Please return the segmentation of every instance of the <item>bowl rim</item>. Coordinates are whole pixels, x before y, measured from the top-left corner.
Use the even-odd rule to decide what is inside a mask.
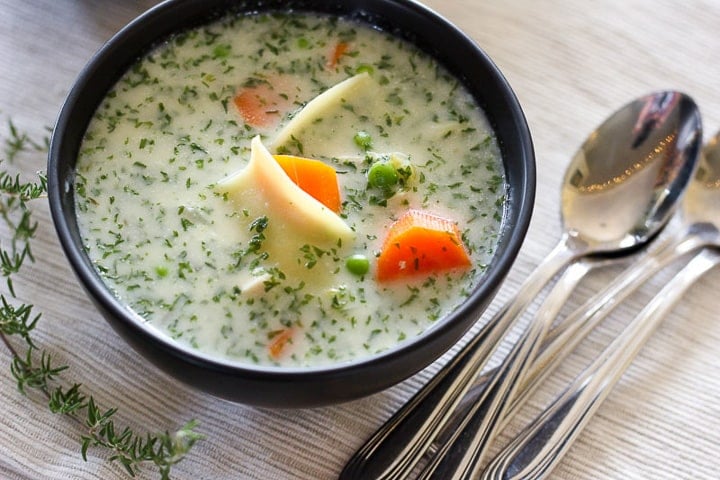
[[[139,42],[145,44],[145,49],[133,49],[138,58],[169,34],[152,32],[154,26],[179,10],[207,12],[196,24],[206,24],[211,18],[211,9],[201,4],[236,6],[254,5],[264,10],[275,2],[259,0],[238,2],[226,0],[168,0],[152,8],[129,23],[100,48],[77,77],[59,113],[51,139],[47,166],[48,194],[52,218],[62,247],[76,275],[93,300],[138,334],[173,356],[201,367],[233,374],[289,379],[298,375],[344,376],[360,369],[366,369],[406,355],[408,351],[433,342],[437,336],[467,315],[475,315],[479,304],[489,296],[491,300],[515,260],[528,230],[534,204],[536,171],[532,138],[524,114],[514,93],[500,70],[476,42],[439,14],[414,0],[352,0],[348,3],[358,15],[342,15],[377,26],[375,12],[370,10],[370,4],[386,5],[406,10],[414,15],[430,19],[457,42],[473,53],[473,62],[486,70],[508,107],[507,115],[516,131],[518,154],[523,158],[518,163],[525,168],[520,172],[509,172],[504,145],[500,145],[506,177],[507,199],[499,242],[489,267],[482,275],[482,280],[456,309],[419,335],[379,353],[347,361],[304,367],[257,365],[207,354],[174,340],[124,305],[105,284],[86,253],[77,229],[74,203],[67,200],[74,198],[74,172],[77,149],[68,151],[68,132],[77,127],[78,116],[90,120],[88,101],[83,98],[88,88],[101,75],[112,73],[113,85],[129,66],[127,53],[122,56],[125,60],[113,66],[114,58],[131,44]],[[276,2],[280,5],[289,4],[297,10],[318,10],[311,7],[333,3],[314,0],[299,0],[295,2]],[[476,323],[477,317],[463,329],[463,333]],[[436,53],[428,52],[443,65]],[[509,185],[510,174],[515,180],[514,185]],[[96,102],[95,109],[105,95]],[[488,115],[494,130],[496,126]],[[423,365],[419,365],[416,371],[428,365]],[[187,22],[185,28],[192,26]]]

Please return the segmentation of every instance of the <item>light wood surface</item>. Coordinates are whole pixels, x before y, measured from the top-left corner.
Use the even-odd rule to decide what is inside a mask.
[[[512,85],[526,113],[535,142],[538,170],[537,207],[526,243],[506,283],[489,312],[493,313],[555,245],[560,229],[558,189],[566,163],[586,135],[611,112],[636,96],[660,89],[679,89],[691,95],[702,108],[706,139],[720,127],[720,2],[713,0],[599,0],[586,2],[559,0],[427,0],[427,4],[457,24],[490,54]],[[36,340],[60,362],[70,364],[72,380],[82,382],[105,407],[118,406],[120,422],[141,430],[172,430],[193,417],[207,438],[173,471],[177,479],[334,479],[351,454],[442,362],[386,392],[343,405],[301,411],[261,410],[225,402],[197,392],[156,371],[130,350],[102,319],[78,285],[60,251],[46,205],[41,201],[34,210],[40,223],[35,248],[37,263],[16,285],[21,297],[44,313]],[[720,452],[720,305],[717,290],[720,272],[714,271],[697,284],[671,313],[550,478],[565,479],[718,479],[717,457]],[[0,136],[6,138],[8,120],[37,139],[47,134],[76,75],[100,45],[131,19],[156,3],[150,0],[0,0]],[[109,465],[102,453],[91,449],[87,463],[80,458],[79,425],[48,412],[41,397],[20,395],[10,374],[8,353],[0,348],[0,479],[53,479],[126,479],[119,465]],[[648,284],[587,340],[549,381],[508,430],[517,430],[632,317],[673,272],[666,272]],[[619,272],[614,268],[593,274],[570,299],[573,307]],[[20,167],[26,174],[45,168],[43,155],[25,155]],[[158,478],[150,469],[139,478]]]

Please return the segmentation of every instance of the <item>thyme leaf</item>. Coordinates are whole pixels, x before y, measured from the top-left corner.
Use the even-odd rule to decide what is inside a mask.
[[[46,151],[49,146],[49,137],[47,136],[43,138],[42,143],[36,141],[29,137],[26,132],[21,132],[14,124],[12,120],[8,120],[8,136],[4,141],[5,150],[4,149],[7,160],[12,163],[20,152],[29,150],[42,151]]]

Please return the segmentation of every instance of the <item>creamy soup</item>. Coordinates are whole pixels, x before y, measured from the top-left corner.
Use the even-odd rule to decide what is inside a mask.
[[[172,339],[212,356],[245,363],[287,366],[310,366],[349,361],[383,351],[419,335],[459,305],[480,281],[496,247],[504,207],[505,181],[497,141],[477,103],[454,77],[412,45],[375,29],[341,19],[301,14],[227,16],[205,27],[178,34],[138,61],[105,97],[89,126],[79,153],[76,176],[77,215],[87,252],[107,284],[130,309]]]

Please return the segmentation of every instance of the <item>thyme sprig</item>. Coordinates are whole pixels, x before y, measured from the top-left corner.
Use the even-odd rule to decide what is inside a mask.
[[[19,153],[29,150],[33,150],[41,152],[48,150],[49,144],[49,136],[45,136],[41,142],[38,142],[29,137],[27,133],[20,131],[14,124],[12,120],[8,120],[8,128],[9,136],[4,140],[5,147],[4,151],[7,159],[9,162],[13,162]],[[46,130],[50,130],[47,126]]]
[[[24,181],[19,174],[12,175],[2,163],[13,163],[21,152],[47,150],[48,139],[38,143],[9,121],[9,136],[3,141],[5,159],[0,159],[0,219],[7,230],[0,244],[0,275],[6,279],[7,293],[0,293],[0,338],[11,355],[10,371],[16,381],[19,392],[25,395],[37,390],[46,398],[51,412],[68,416],[83,426],[84,430],[80,437],[82,458],[86,461],[90,447],[107,450],[109,462],[118,462],[133,478],[145,464],[155,465],[162,480],[170,478],[171,468],[183,459],[197,441],[203,438],[195,429],[198,423],[192,420],[174,432],[140,434],[127,427],[118,427],[115,422],[116,408],[102,409],[91,395],[85,393],[80,383],[74,383],[65,387],[60,376],[69,369],[69,365],[57,365],[49,352],[38,347],[31,336],[42,315],[33,311],[34,305],[19,303],[12,278],[20,273],[26,262],[35,262],[31,247],[37,226],[27,205],[30,201],[44,197],[47,191],[46,177],[39,173],[36,181]],[[20,339],[13,343],[12,338]]]

